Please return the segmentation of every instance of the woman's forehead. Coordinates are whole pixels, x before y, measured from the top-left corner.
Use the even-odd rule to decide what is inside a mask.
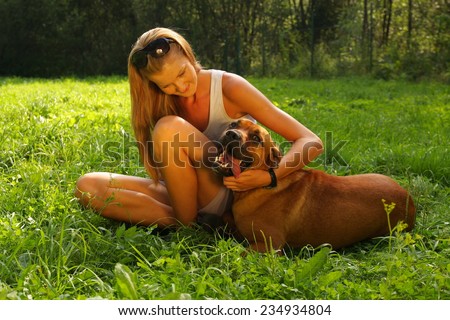
[[[170,84],[177,79],[181,71],[184,67],[188,61],[185,57],[179,57],[175,58],[173,56],[168,58],[162,66],[161,71],[146,75],[148,79],[156,84],[160,87],[163,87]]]

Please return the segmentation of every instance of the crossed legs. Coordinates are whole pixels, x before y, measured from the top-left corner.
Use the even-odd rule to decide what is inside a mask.
[[[201,132],[180,117],[172,116],[163,117],[156,125],[153,134],[155,159],[159,164],[159,169],[165,184],[157,183],[151,179],[103,172],[88,173],[79,178],[76,186],[75,195],[83,206],[91,208],[107,218],[134,224],[166,226],[175,225],[179,223],[187,225],[196,220],[198,210],[208,204],[215,197],[222,186],[222,179],[214,174],[207,166],[209,152],[214,153],[214,146]]]

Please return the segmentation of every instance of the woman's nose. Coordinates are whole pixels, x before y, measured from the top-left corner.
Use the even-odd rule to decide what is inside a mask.
[[[175,85],[176,89],[178,92],[182,92],[183,91],[185,86],[183,81],[179,80],[180,81],[175,82]]]

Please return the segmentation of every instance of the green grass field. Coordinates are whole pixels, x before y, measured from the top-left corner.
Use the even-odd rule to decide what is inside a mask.
[[[128,83],[125,78],[71,79],[49,80],[1,78],[0,86],[0,299],[81,299],[94,298],[117,299],[450,299],[450,159],[449,155],[450,123],[450,88],[442,84],[386,82],[357,78],[318,81],[251,79],[274,103],[294,116],[318,134],[325,142],[326,152],[311,165],[339,175],[374,172],[390,175],[411,192],[418,210],[416,228],[410,233],[393,232],[391,237],[370,240],[336,252],[327,247],[287,250],[284,256],[250,253],[244,256],[245,244],[205,232],[199,227],[183,228],[176,232],[157,234],[153,228],[128,227],[102,218],[78,205],[73,196],[74,183],[81,174],[92,171],[107,171],[146,176],[140,164],[130,128]]]

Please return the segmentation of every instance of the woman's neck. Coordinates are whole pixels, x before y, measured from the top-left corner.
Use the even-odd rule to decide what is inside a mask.
[[[180,116],[182,117],[198,128],[200,130],[205,130],[208,123],[209,115],[210,81],[210,73],[203,71],[199,71],[198,76],[197,89],[194,95],[190,97],[178,97],[178,102],[181,108],[181,112]]]

